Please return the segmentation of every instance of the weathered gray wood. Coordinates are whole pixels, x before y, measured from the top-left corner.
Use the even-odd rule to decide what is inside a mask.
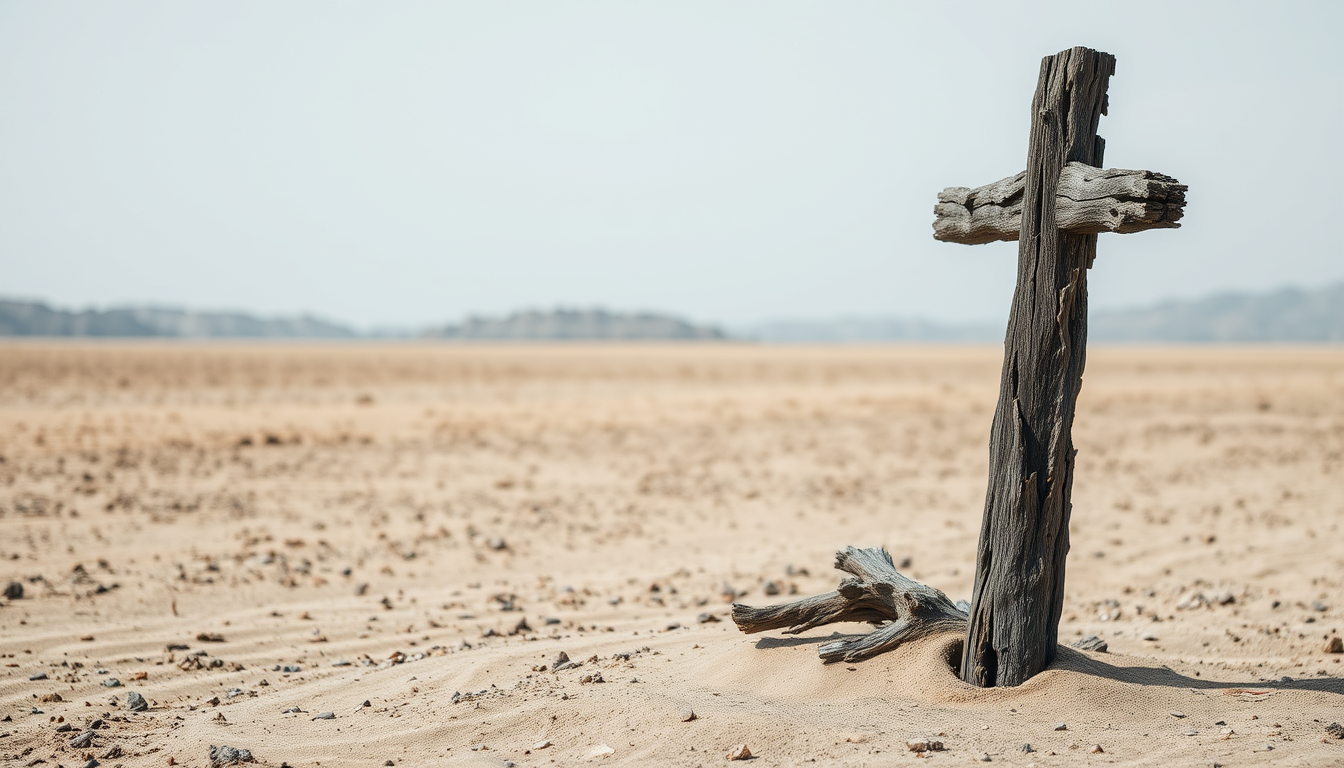
[[[990,438],[990,477],[978,547],[973,602],[953,606],[943,593],[900,576],[886,551],[848,549],[837,554],[837,568],[853,574],[833,593],[761,609],[734,604],[734,621],[746,633],[785,628],[792,634],[831,622],[866,621],[881,625],[875,632],[822,646],[819,653],[825,661],[864,659],[912,638],[966,626],[960,672],[962,679],[977,686],[1018,685],[1046,667],[1055,656],[1062,606],[1074,459],[1071,429],[1085,361],[1087,273],[1096,256],[1097,233],[1176,227],[1182,214],[1186,187],[1169,177],[1145,171],[1101,170],[1105,142],[1096,134],[1115,60],[1108,54],[1077,47],[1043,60],[1033,106],[1027,169],[1021,174],[977,189],[951,188],[940,194],[935,237],[953,242],[974,243],[1016,239],[1019,244],[1018,278],[1006,338],[1000,392]]]
[[[859,661],[895,648],[904,642],[939,632],[964,630],[968,614],[951,602],[941,591],[906,578],[897,571],[889,553],[880,548],[860,549],[850,547],[837,553],[835,567],[851,575],[844,578],[836,591],[786,604],[755,608],[740,604],[732,605],[734,623],[747,634],[784,628],[784,634],[797,634],[825,624],[841,622],[865,622],[880,626],[872,632],[826,644],[818,649],[823,661]]]
[[[1085,361],[1087,272],[1095,257],[1097,236],[1059,231],[1056,204],[1063,167],[1071,162],[1100,167],[1105,143],[1096,135],[1115,58],[1086,48],[1074,48],[1043,59],[1032,106],[1030,137],[1023,197],[1017,284],[1007,330],[999,398],[991,432],[989,484],[979,540],[968,630],[961,666],[961,679],[976,686],[1018,685],[1042,670],[1054,658],[1062,609],[1075,451],[1070,434]]]
[[[1077,234],[1132,233],[1159,228],[1178,228],[1184,212],[1186,186],[1168,176],[1145,170],[1099,169],[1077,162],[1069,162],[1061,172],[1055,198],[1056,224],[1060,230]],[[942,190],[935,207],[934,238],[941,241],[968,244],[1017,240],[1020,232],[1026,177],[1026,171],[975,189],[955,187]]]

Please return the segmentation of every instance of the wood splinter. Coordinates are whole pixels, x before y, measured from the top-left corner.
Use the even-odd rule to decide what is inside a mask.
[[[748,634],[783,628],[785,634],[798,634],[825,624],[843,622],[866,622],[878,626],[874,631],[825,644],[818,649],[823,662],[857,662],[894,649],[904,642],[948,631],[965,632],[968,620],[967,606],[953,604],[943,592],[905,577],[896,570],[891,556],[885,549],[849,547],[836,553],[835,568],[851,575],[845,577],[836,591],[789,603],[758,608],[736,603],[732,607],[733,620],[741,631]]]

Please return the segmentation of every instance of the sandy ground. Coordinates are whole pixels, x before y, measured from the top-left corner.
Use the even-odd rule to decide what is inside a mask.
[[[1344,654],[1326,652],[1344,620],[1344,349],[1093,349],[1076,422],[1077,480],[1062,640],[1099,634],[1109,654],[1061,648],[1056,666],[1017,689],[976,690],[957,681],[946,660],[960,638],[940,636],[859,664],[822,665],[815,648],[847,624],[795,636],[739,634],[728,617],[730,597],[758,605],[834,588],[833,551],[848,544],[887,547],[908,573],[961,599],[970,592],[1000,354],[996,348],[780,348],[743,346],[545,347],[11,344],[0,348],[0,585],[19,582],[24,596],[0,603],[0,765],[207,765],[210,744],[249,749],[263,766],[717,764],[744,742],[762,765],[916,765],[906,741],[931,737],[946,745],[933,764],[1082,765],[1344,765],[1344,741],[1329,737],[1327,724],[1344,720]],[[559,651],[582,666],[551,671]],[[132,692],[144,695],[148,711],[128,712]],[[69,746],[99,720],[87,746]]]

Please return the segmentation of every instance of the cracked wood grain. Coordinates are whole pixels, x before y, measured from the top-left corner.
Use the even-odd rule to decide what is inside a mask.
[[[1178,228],[1184,213],[1186,186],[1169,176],[1146,170],[1100,169],[1078,162],[1069,162],[1061,171],[1055,197],[1056,224],[1059,229],[1076,234],[1133,233],[1162,228]],[[1021,225],[1026,176],[1024,172],[978,188],[951,187],[940,192],[935,209],[934,238],[941,241],[968,244],[1018,240]]]

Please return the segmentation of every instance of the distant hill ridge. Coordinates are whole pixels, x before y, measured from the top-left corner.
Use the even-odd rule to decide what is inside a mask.
[[[1168,300],[1146,308],[1094,311],[1089,318],[1088,340],[1099,342],[1210,343],[1296,342],[1303,343],[1344,342],[1344,283],[1315,290],[1286,288],[1262,294],[1226,293],[1194,300]],[[830,320],[778,320],[735,330],[740,337],[778,343],[852,343],[896,341],[942,342],[1002,342],[1006,323],[968,325],[946,324],[907,318],[879,317],[853,317]]]
[[[589,310],[559,309],[551,311],[524,311],[500,318],[470,317],[461,324],[445,326],[425,333],[428,337],[468,340],[721,340],[728,338],[726,334],[716,327],[693,324],[673,317],[649,313],[618,314],[597,309]]]
[[[528,310],[500,317],[470,317],[460,323],[434,327],[418,335],[425,338],[470,341],[576,341],[723,340],[734,338],[772,343],[825,343],[911,341],[939,343],[1003,341],[1003,324],[957,325],[900,317],[855,317],[826,320],[786,319],[736,329],[730,334],[716,326],[696,324],[664,314],[610,312],[599,309]],[[1260,294],[1226,293],[1200,299],[1166,301],[1144,308],[1092,312],[1089,321],[1089,339],[1098,342],[1245,343],[1263,342],[1344,343],[1344,283],[1314,290],[1286,288]],[[295,318],[258,318],[248,314],[152,308],[72,311],[56,309],[42,302],[0,299],[0,336],[228,338],[329,338],[412,337],[412,333],[362,334],[349,327],[307,316]]]
[[[310,317],[261,319],[247,314],[220,312],[197,312],[173,309],[147,308],[71,311],[55,309],[41,302],[10,300],[0,300],[0,336],[104,337],[249,338],[352,338],[359,335],[350,328]]]
[[[1226,293],[1202,299],[1164,301],[1152,307],[1095,313],[1089,321],[1089,338],[1098,341],[1133,342],[1155,341],[1170,342],[1344,342],[1344,283],[1312,291],[1286,288],[1263,294]]]
[[[262,319],[242,313],[206,312],[153,308],[70,311],[53,308],[42,302],[0,299],[0,336],[95,337],[238,338],[356,338],[362,335],[348,327],[310,317]],[[721,340],[728,337],[716,327],[693,324],[673,317],[651,313],[613,313],[598,309],[588,310],[559,309],[551,311],[523,311],[499,318],[471,317],[462,323],[434,328],[421,334],[427,338],[482,340]]]

